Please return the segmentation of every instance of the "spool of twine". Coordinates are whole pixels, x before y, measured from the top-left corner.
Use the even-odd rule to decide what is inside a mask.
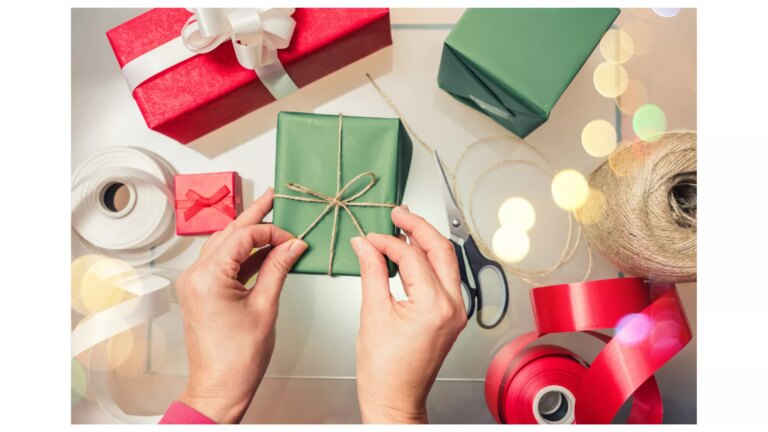
[[[697,190],[696,131],[676,131],[663,134],[654,142],[637,141],[619,148],[589,175],[590,197],[587,203],[574,213],[583,227],[590,245],[619,270],[629,274],[660,282],[687,282],[696,280],[697,268],[696,258],[697,236]]]

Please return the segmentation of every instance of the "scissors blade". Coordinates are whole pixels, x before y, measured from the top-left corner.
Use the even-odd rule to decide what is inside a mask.
[[[454,241],[460,241],[461,243],[469,237],[469,233],[464,224],[464,220],[462,216],[450,187],[451,184],[445,171],[441,160],[435,150],[434,156],[440,187],[449,224],[451,236]]]

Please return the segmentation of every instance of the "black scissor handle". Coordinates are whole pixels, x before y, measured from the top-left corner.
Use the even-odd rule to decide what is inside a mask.
[[[503,269],[498,263],[487,258],[480,252],[471,236],[469,236],[464,243],[464,247],[472,274],[476,284],[477,309],[479,310],[483,308],[482,298],[479,275],[485,269],[490,268],[495,271],[501,283],[501,290],[503,301],[500,315],[490,324],[484,323],[481,319],[480,313],[478,311],[477,321],[482,328],[489,329],[494,327],[504,319],[508,308],[509,300],[509,294],[508,283]]]
[[[467,274],[464,256],[463,248],[458,244],[452,240],[449,239],[454,248],[457,259],[460,274],[462,295],[464,302],[466,312],[468,318],[471,318],[475,311],[475,304],[476,290],[471,287]]]

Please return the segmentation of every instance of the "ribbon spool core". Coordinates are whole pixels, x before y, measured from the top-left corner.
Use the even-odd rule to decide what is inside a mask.
[[[110,180],[101,187],[101,191],[99,195],[100,210],[106,215],[113,218],[121,218],[131,212],[136,202],[136,192],[132,183],[128,181],[116,180]]]
[[[569,390],[564,387],[556,385],[550,385],[539,390],[535,397],[532,406],[534,416],[539,424],[570,424],[574,422],[575,418],[575,397]]]

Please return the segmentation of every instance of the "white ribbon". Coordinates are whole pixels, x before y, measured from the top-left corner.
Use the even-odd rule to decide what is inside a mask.
[[[112,396],[108,383],[109,379],[109,372],[104,370],[95,370],[91,365],[95,363],[102,367],[107,363],[105,341],[119,334],[151,321],[167,312],[171,308],[170,281],[162,276],[169,276],[169,272],[151,268],[137,269],[137,276],[118,281],[118,285],[124,290],[138,296],[92,315],[80,322],[71,333],[72,359],[90,349],[86,364],[90,384],[96,402],[108,415],[123,423],[156,423],[161,419],[160,415],[145,416],[128,414],[122,410]]]
[[[230,38],[239,62],[244,68],[255,69],[277,61],[277,49],[287,48],[295,28],[295,21],[290,16],[294,13],[294,8],[276,9],[231,9],[197,8],[182,29],[182,38],[187,48],[197,53],[208,53]]]
[[[119,286],[125,291],[136,295],[136,297],[93,315],[82,321],[72,332],[72,357],[75,357],[90,348],[116,335],[148,322],[169,310],[170,305],[169,280],[152,274],[151,270],[143,273],[147,276],[120,281]]]
[[[231,40],[237,58],[240,65],[255,72],[265,86],[276,99],[284,97],[298,89],[281,64],[277,56],[277,50],[288,47],[295,28],[295,21],[291,16],[296,9],[291,8],[247,9],[197,8],[182,28],[180,36],[140,56],[123,66],[123,73],[132,91],[146,80],[189,58],[212,51],[227,40]]]

